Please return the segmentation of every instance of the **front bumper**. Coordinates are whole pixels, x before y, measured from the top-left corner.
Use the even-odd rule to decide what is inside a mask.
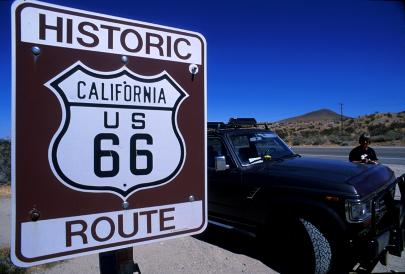
[[[401,200],[395,200],[388,192],[384,197],[384,199],[387,211],[384,218],[387,225],[383,229],[379,228],[377,222],[376,203],[373,204],[372,210],[371,229],[366,240],[362,242],[360,250],[362,261],[369,262],[374,261],[379,259],[387,253],[400,257],[405,245],[405,174],[404,174],[396,179],[401,195]]]
[[[403,175],[397,178],[397,182],[401,195],[401,199],[398,201],[391,198],[391,206],[390,204],[391,209],[389,212],[391,213],[393,222],[394,222],[394,226],[391,230],[389,245],[387,246],[387,250],[390,254],[395,255],[400,257],[403,250],[404,250],[405,240],[405,173]]]

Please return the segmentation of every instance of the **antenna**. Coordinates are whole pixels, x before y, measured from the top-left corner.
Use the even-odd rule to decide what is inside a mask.
[[[340,134],[342,137],[343,133],[343,103],[339,103],[340,105]]]

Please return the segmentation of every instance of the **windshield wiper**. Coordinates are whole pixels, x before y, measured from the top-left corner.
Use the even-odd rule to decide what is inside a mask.
[[[301,155],[300,154],[292,153],[293,154],[289,154],[282,157],[284,158],[288,158],[297,157],[301,157]]]
[[[291,158],[296,157],[303,157],[299,154],[294,153],[292,154],[285,155],[277,158],[275,158],[275,160],[279,160]]]
[[[275,161],[280,161],[284,159],[295,157],[303,157],[299,154],[293,153],[294,154],[290,154],[286,155],[276,158],[265,159],[266,154],[260,157],[254,158],[254,160],[249,161],[249,164],[253,164],[258,162]],[[270,156],[269,154],[268,156]]]

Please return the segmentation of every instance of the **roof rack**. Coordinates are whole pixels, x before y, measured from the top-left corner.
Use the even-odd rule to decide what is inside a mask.
[[[254,118],[230,118],[228,123],[220,122],[209,122],[207,123],[207,127],[208,131],[215,131],[220,129],[233,128],[237,129],[238,128],[254,128],[270,130],[269,124],[267,122],[257,123],[256,119]]]
[[[258,124],[255,118],[231,118],[228,123],[218,122],[208,122],[207,124],[207,128],[211,130],[223,129],[228,128],[247,128],[258,127]]]
[[[210,129],[216,129],[225,128],[225,123],[221,122],[208,122],[207,124],[207,128]]]
[[[231,118],[228,123],[229,126],[232,127],[238,128],[253,127],[257,127],[257,122],[255,118]]]

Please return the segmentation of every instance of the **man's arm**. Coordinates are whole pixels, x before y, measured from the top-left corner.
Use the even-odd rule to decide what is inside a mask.
[[[374,150],[375,149],[371,149],[370,147],[371,152],[370,159],[368,162],[369,163],[378,164],[378,162],[379,164],[378,159]]]
[[[356,163],[360,163],[361,161],[358,160],[360,159],[356,159],[355,154],[355,152],[356,148],[354,148],[350,151],[349,156],[349,161],[352,162]]]

